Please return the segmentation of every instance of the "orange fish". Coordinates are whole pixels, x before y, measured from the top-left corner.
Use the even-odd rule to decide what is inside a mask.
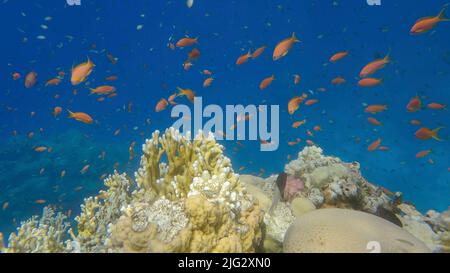
[[[416,138],[420,139],[421,140],[428,140],[432,138],[436,139],[434,140],[442,141],[438,135],[438,132],[445,127],[440,127],[432,130],[428,128],[424,127],[423,127],[418,130],[415,133]]]
[[[417,120],[411,120],[410,123],[412,125],[417,125],[415,126],[421,125],[421,121]]]
[[[60,84],[61,83],[61,79],[59,78],[54,78],[49,80],[48,80],[45,85],[46,86],[56,86]]]
[[[387,56],[382,59],[378,59],[369,63],[362,69],[360,73],[360,77],[362,78],[366,77],[375,73],[379,70],[383,68],[389,63],[390,63],[390,54],[389,52]]]
[[[297,128],[305,124],[306,122],[306,120],[301,120],[303,121],[297,121],[292,124],[293,129],[294,128]]]
[[[190,61],[187,61],[183,63],[183,68],[185,71],[189,71],[190,69],[193,65]]]
[[[438,103],[430,103],[426,106],[430,109],[437,110],[444,110],[448,109],[446,107],[446,105]]]
[[[278,44],[275,48],[273,54],[273,59],[274,61],[278,60],[283,57],[287,55],[294,44],[300,42],[296,37],[294,32],[291,37],[284,40],[279,43]]]
[[[266,89],[275,79],[275,76],[273,75],[269,77],[268,77],[261,81],[260,86],[259,84],[259,89],[262,90]]]
[[[297,85],[300,83],[301,77],[300,75],[296,74],[294,76],[294,84]]]
[[[296,145],[302,141],[300,140],[302,139],[298,138],[294,141],[289,141],[288,144],[289,146],[293,146]]]
[[[334,63],[346,57],[347,55],[348,57],[349,52],[347,51],[342,51],[344,52],[339,52],[335,54],[331,57],[329,61]]]
[[[382,79],[370,78],[364,78],[359,81],[358,84],[361,87],[374,87],[380,85],[382,83]]]
[[[293,115],[298,109],[300,104],[303,102],[304,98],[299,96],[297,96],[293,98],[288,102],[288,111],[290,115]]]
[[[195,92],[190,89],[183,89],[179,87],[177,87],[177,88],[179,92],[178,96],[185,96],[187,97],[189,101],[194,102]]]
[[[21,73],[15,72],[13,73],[12,74],[12,78],[13,80],[17,80],[20,79],[21,75],[19,74]]]
[[[407,105],[407,107],[406,107],[409,112],[416,112],[420,110],[421,110],[422,106],[422,102],[419,96],[415,96],[417,97],[412,98]]]
[[[85,81],[86,79],[91,73],[95,64],[88,58],[87,62],[82,63],[72,68],[71,80],[71,84],[75,86]]]
[[[159,112],[165,110],[168,105],[168,103],[166,99],[162,98],[157,104],[155,108],[155,112]]]
[[[72,118],[78,121],[88,124],[92,124],[93,122],[93,121],[92,117],[85,113],[81,112],[72,112],[69,110],[67,110],[69,114],[69,118]]]
[[[119,78],[117,76],[113,75],[111,76],[109,76],[104,79],[107,81],[115,81]]]
[[[210,86],[214,79],[215,78],[210,77],[206,79],[205,80],[203,83],[203,87],[206,88]]]
[[[90,94],[105,95],[107,95],[115,92],[116,90],[115,86],[103,85],[95,88],[90,88]]]
[[[370,152],[374,151],[379,147],[381,143],[381,139],[380,138],[370,144],[367,149]]]
[[[317,125],[315,126],[314,126],[313,130],[317,132],[322,131],[322,130],[321,126]]]
[[[187,47],[198,43],[198,38],[192,38],[186,37],[181,39],[176,43],[176,47]]]
[[[194,60],[199,58],[201,54],[200,55],[200,51],[196,48],[195,48],[191,50],[192,51],[188,53],[188,57],[190,60]]]
[[[80,171],[81,174],[85,174],[90,167],[90,165],[88,164],[84,166]]]
[[[314,146],[315,145],[313,141],[308,139],[307,141],[306,139],[306,143],[310,146]]]
[[[5,202],[2,206],[2,210],[6,210],[9,206],[9,202]]]
[[[445,15],[445,11],[447,7],[444,7],[438,15],[436,16],[425,17],[418,20],[413,26],[410,31],[411,34],[422,34],[427,32],[434,28],[435,28],[438,23],[446,21],[450,21]]]
[[[378,150],[383,151],[389,151],[389,147],[385,146],[380,146],[378,149]]]
[[[305,100],[305,105],[308,106],[314,105],[315,104],[319,102],[319,100],[317,99],[310,99],[306,101]]]
[[[249,59],[252,55],[250,49],[247,54],[241,55],[238,59],[237,58],[236,65],[241,65],[247,62],[248,62]]]
[[[177,104],[174,100],[177,96],[179,94],[176,93],[172,94],[170,97],[169,95],[168,102],[173,105]]]
[[[387,105],[370,105],[366,107],[365,110],[366,113],[371,113],[373,114],[382,112],[387,110]]]
[[[339,77],[334,78],[331,82],[333,85],[340,85],[345,83],[347,81],[344,78],[339,76]]]
[[[368,117],[367,119],[369,123],[371,123],[373,125],[378,126],[382,126],[382,123],[376,119],[372,117]]]
[[[60,174],[60,178],[61,178],[65,177],[66,173],[65,169],[64,171],[63,169]]]
[[[421,151],[416,154],[416,158],[422,158],[428,156],[431,152],[431,150],[423,150],[425,151]]]
[[[40,147],[36,147],[34,150],[34,151],[39,152],[43,152],[47,151],[47,147],[43,146],[38,146]]]
[[[32,71],[28,73],[25,78],[25,87],[27,88],[31,88],[36,84],[37,80],[37,73],[33,71]]]
[[[251,57],[253,58],[251,59],[255,59],[259,57],[264,51],[266,47],[264,46],[261,47],[255,50]]]
[[[36,204],[44,204],[48,201],[42,199],[39,199],[34,201]]]
[[[201,70],[201,74],[206,75],[212,75],[212,72],[206,69],[205,68],[202,72]]]

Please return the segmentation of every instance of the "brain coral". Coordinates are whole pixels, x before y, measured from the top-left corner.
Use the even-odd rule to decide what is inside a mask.
[[[388,253],[430,252],[430,250],[425,244],[403,229],[379,217],[363,212],[351,210],[334,208],[332,209],[322,209],[312,211],[301,216],[291,225],[286,233],[283,248],[284,252],[294,253],[329,252],[353,252],[360,253],[369,252],[372,250]]]

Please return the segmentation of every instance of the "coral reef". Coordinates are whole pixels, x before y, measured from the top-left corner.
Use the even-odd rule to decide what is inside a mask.
[[[201,132],[190,142],[190,136],[184,137],[170,127],[161,137],[157,130],[143,146],[143,155],[141,159],[141,166],[136,173],[138,188],[133,195],[132,202],[124,211],[117,224],[111,226],[108,246],[111,251],[130,252],[140,251],[151,252],[254,252],[262,245],[263,212],[254,198],[246,193],[239,180],[239,176],[233,172],[230,160],[222,155],[223,147],[216,143],[211,133],[207,137]],[[164,155],[167,159],[167,163],[159,163]],[[161,219],[161,212],[165,212],[167,219]]]
[[[17,228],[17,232],[11,234],[8,243],[8,247],[1,250],[1,252],[8,253],[43,253],[66,252],[66,245],[63,239],[66,237],[69,226],[66,216],[60,213],[56,214],[51,207],[44,207],[42,217],[34,216],[28,220],[21,223],[20,227]]]
[[[330,208],[332,209],[320,209],[303,215],[297,218],[293,224],[289,227],[284,240],[283,251],[290,253],[333,252],[350,252],[363,253],[372,251],[386,253],[395,253],[430,252],[430,250],[423,242],[412,235],[405,230],[392,223],[374,215],[354,210]]]
[[[382,251],[393,252],[450,252],[450,210],[442,213],[430,211],[424,216],[411,205],[403,202],[401,193],[392,193],[365,180],[361,174],[358,163],[346,163],[335,157],[325,156],[319,147],[312,146],[304,148],[296,159],[285,165],[285,173],[264,178],[234,173],[230,159],[223,155],[223,147],[216,142],[213,136],[199,132],[193,140],[170,127],[162,134],[156,130],[143,146],[143,154],[134,179],[124,173],[120,174],[116,171],[104,180],[105,189],[95,196],[86,198],[81,206],[81,214],[75,217],[76,227],[71,228],[65,215],[54,212],[52,208],[46,207],[41,218],[34,216],[21,224],[16,233],[11,234],[6,245],[0,232],[0,252],[180,252],[319,252],[323,251],[352,252],[366,252],[366,240],[381,240],[383,247]],[[326,243],[320,239],[331,237]]]

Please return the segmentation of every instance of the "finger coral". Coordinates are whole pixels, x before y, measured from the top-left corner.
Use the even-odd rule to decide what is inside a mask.
[[[69,227],[66,216],[60,213],[56,214],[51,207],[45,207],[43,210],[43,214],[41,218],[34,216],[28,220],[21,223],[20,227],[18,227],[16,233],[12,233],[9,238],[8,247],[3,249],[2,252],[7,253],[43,253],[66,252],[66,245],[64,241],[67,234],[67,230]]]

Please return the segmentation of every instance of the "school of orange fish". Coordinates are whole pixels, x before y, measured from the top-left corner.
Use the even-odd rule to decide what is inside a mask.
[[[361,69],[357,85],[362,88],[372,88],[383,84],[383,80],[373,76],[378,72],[391,63],[390,52],[383,58],[374,60],[370,62]],[[187,59],[181,64],[187,72],[201,55],[200,50],[194,46],[198,45],[199,38],[183,37],[175,43],[170,42],[167,46],[171,49],[194,47],[188,54]],[[445,6],[438,15],[419,19],[412,27],[410,31],[411,35],[419,35],[434,29],[439,23],[450,20],[445,17]],[[162,98],[155,103],[154,112],[162,112],[170,106],[178,104],[175,100],[181,97],[186,97],[190,102],[194,102],[195,92],[191,89],[178,87],[176,91],[167,98]],[[94,70],[95,64],[88,58],[86,62],[79,64],[72,68],[70,78],[71,86],[79,86],[87,81]],[[286,57],[296,44],[301,42],[293,32],[291,36],[281,41],[274,47],[272,58],[274,62]],[[305,93],[291,97],[287,104],[287,111],[292,118],[302,105],[309,107],[319,103],[318,99],[310,98],[310,94]],[[424,107],[438,111],[448,110],[444,103],[430,101],[424,106],[421,97],[415,96],[407,103],[405,111],[412,112],[421,111]],[[68,118],[87,124],[95,124],[95,119],[89,114],[82,111],[71,111],[65,106],[55,106],[51,114],[56,118],[61,115],[64,107],[68,113]],[[443,127],[433,128],[422,127],[422,122],[414,119],[409,122],[414,126],[419,126],[414,137],[424,141],[432,139],[442,141],[438,134]],[[115,86],[105,84],[94,88],[85,87],[90,90],[90,94],[97,95],[97,100],[101,101],[118,95]],[[382,122],[375,118],[374,115],[388,110],[388,105],[366,105],[364,112],[370,115],[367,119],[368,123],[374,126],[383,126]],[[250,50],[236,59],[235,66],[241,66],[254,60],[266,52],[268,46],[263,45],[252,52]],[[32,88],[36,85],[38,76],[37,72],[31,70],[24,78],[24,88]],[[383,146],[381,137],[369,143],[367,148],[368,152],[381,151],[388,151],[389,147]],[[45,87],[59,85],[65,78],[65,71],[59,70],[57,75],[45,82]],[[331,64],[350,58],[351,54],[349,51],[339,51],[328,59]],[[202,88],[207,88],[211,86],[214,80],[213,73],[207,69],[202,69],[201,74],[205,76]],[[266,90],[276,79],[275,75],[263,77],[258,86],[261,91]],[[314,133],[322,131],[321,125],[315,125],[311,130],[307,128],[306,133],[310,138],[304,141],[309,145],[314,145],[313,139]],[[331,80],[331,85],[341,85],[346,83],[346,79],[339,76]],[[33,148],[37,153],[52,152],[52,147],[39,146]],[[306,124],[307,119],[293,121],[292,128],[297,129]],[[416,158],[423,158],[428,156],[432,150],[417,151]],[[293,85],[299,85],[302,79],[301,75],[293,74]],[[134,141],[129,148],[130,160],[135,157],[134,147],[136,143]],[[12,72],[12,79],[17,82],[23,76],[18,72]],[[290,146],[295,146],[301,142],[300,137],[286,143]],[[119,76],[112,75],[103,79],[108,82],[115,82]],[[107,53],[108,60],[113,64],[117,63],[117,58]],[[84,175],[89,169],[90,165],[86,164],[79,172]],[[238,122],[248,120],[252,117],[247,115],[243,117],[238,117]],[[45,204],[47,200],[39,199],[34,202],[40,204]],[[4,211],[10,203],[5,202],[2,207]],[[318,88],[318,92],[326,92],[326,88]],[[132,112],[132,103],[128,104],[128,111]],[[66,171],[62,170],[60,175],[62,179],[65,175]],[[115,136],[120,133],[120,128],[114,132]],[[269,143],[269,140],[260,140],[261,143]],[[27,137],[32,138],[34,133],[30,132]],[[77,89],[73,89],[73,95],[77,94]],[[35,111],[30,113],[31,117],[35,115]],[[13,136],[18,133],[14,129]],[[103,151],[102,157],[106,156]],[[238,141],[238,145],[243,145]],[[433,163],[430,158],[429,163]],[[240,171],[246,167],[241,167]],[[45,172],[42,168],[41,173]]]

